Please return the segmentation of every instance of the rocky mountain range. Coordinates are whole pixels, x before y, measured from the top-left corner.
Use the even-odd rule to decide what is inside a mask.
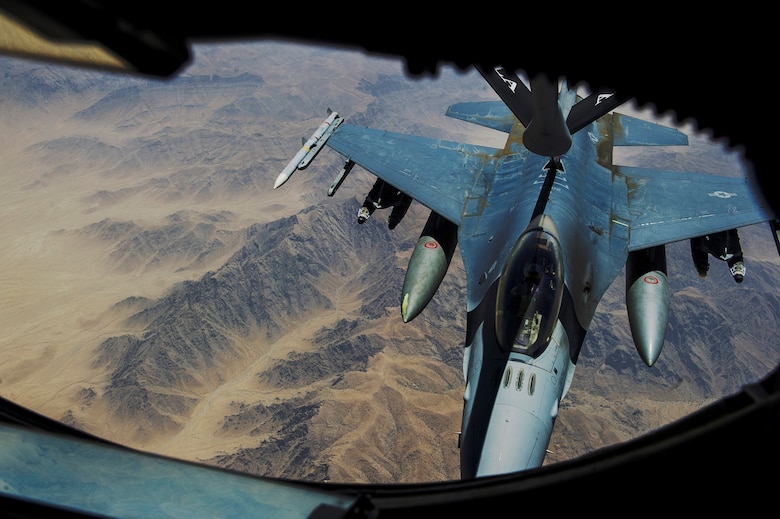
[[[331,107],[356,124],[461,141],[504,144],[492,131],[447,119],[442,113],[451,102],[496,98],[477,74],[448,68],[436,78],[410,80],[397,62],[342,50],[260,42],[197,47],[193,64],[176,79],[162,81],[0,58],[1,155],[4,161],[0,230],[0,395],[93,434],[143,450],[265,476],[316,481],[375,483],[451,480],[460,477],[457,443],[463,396],[462,352],[465,335],[465,275],[457,255],[436,297],[420,317],[404,325],[399,302],[405,268],[428,211],[415,202],[399,228],[389,231],[382,210],[362,226],[354,217],[374,178],[357,168],[333,198],[325,192],[342,163],[337,155],[326,151],[281,189],[272,190],[274,178]],[[780,316],[778,254],[766,225],[741,230],[748,271],[744,284],[733,283],[725,264],[714,264],[707,279],[697,278],[686,242],[669,245],[670,319],[664,350],[656,365],[647,369],[634,349],[624,305],[624,279],[619,276],[601,303],[584,345],[571,390],[563,401],[546,464],[565,460],[647,433],[761,378],[777,365]],[[720,174],[745,174],[737,156],[702,137],[692,137],[690,150],[625,151],[621,160],[679,169],[688,168]]]

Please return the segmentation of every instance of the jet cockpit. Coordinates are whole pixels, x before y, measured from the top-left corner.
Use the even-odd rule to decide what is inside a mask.
[[[509,252],[498,286],[496,310],[496,333],[500,348],[536,357],[542,353],[549,342],[558,319],[563,293],[563,258],[555,227],[549,216],[541,215],[534,219]]]

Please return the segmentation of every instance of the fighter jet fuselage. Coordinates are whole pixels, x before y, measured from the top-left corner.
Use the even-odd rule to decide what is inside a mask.
[[[461,476],[465,479],[519,471],[542,466],[561,402],[570,387],[577,359],[600,299],[625,266],[627,313],[637,352],[649,367],[660,355],[666,328],[668,300],[665,244],[727,229],[775,219],[772,211],[741,178],[613,165],[613,146],[687,145],[687,136],[678,130],[612,112],[622,101],[613,91],[597,92],[583,99],[573,90],[546,79],[532,81],[533,92],[506,70],[480,71],[502,100],[450,105],[446,115],[507,133],[503,149],[388,132],[339,122],[323,132],[323,142],[347,160],[328,193],[332,195],[354,165],[358,165],[432,210],[413,252],[400,298],[402,321],[411,321],[428,306],[445,274],[456,246],[460,248],[467,279],[467,325],[463,371],[465,386],[460,448]]]
[[[464,370],[466,384],[461,441],[461,471],[463,479],[501,473],[542,465],[561,400],[568,389],[582,343],[600,297],[622,269],[627,257],[627,246],[614,243],[614,254],[602,255],[609,243],[610,204],[599,204],[589,191],[603,182],[611,182],[611,170],[600,166],[591,134],[576,134],[571,150],[552,168],[549,158],[533,154],[522,148],[497,160],[493,184],[484,193],[484,209],[480,215],[464,215],[464,223],[459,226],[459,238],[468,275],[469,303]],[[513,180],[521,163],[523,175],[533,176],[532,189],[518,190]],[[591,163],[587,168],[570,166],[569,154],[580,164]],[[493,196],[503,198],[501,203],[492,203]],[[543,212],[534,216],[533,208]]]

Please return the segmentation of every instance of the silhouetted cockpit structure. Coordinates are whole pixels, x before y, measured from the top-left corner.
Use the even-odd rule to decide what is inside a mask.
[[[562,300],[563,261],[559,243],[551,219],[547,217],[540,217],[535,220],[518,240],[510,252],[498,289],[496,319],[496,331],[500,345],[505,349],[535,357],[541,353],[549,342],[559,313]]]

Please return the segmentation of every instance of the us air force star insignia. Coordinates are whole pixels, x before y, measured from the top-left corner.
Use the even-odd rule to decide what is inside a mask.
[[[727,198],[736,197],[738,193],[731,193],[723,191],[714,191],[716,192],[709,193],[709,196],[721,198]]]

